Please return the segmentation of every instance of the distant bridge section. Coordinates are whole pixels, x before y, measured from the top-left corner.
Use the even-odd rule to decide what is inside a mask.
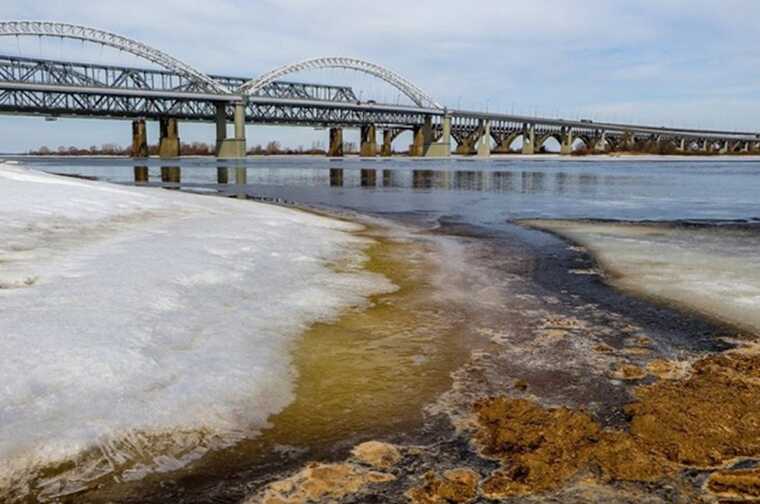
[[[133,120],[133,155],[147,156],[146,119],[160,121],[160,156],[179,157],[180,146],[178,121],[214,122],[217,127],[217,155],[227,158],[240,158],[246,155],[245,123],[330,128],[329,156],[343,155],[343,127],[361,129],[361,156],[391,155],[393,141],[404,131],[412,131],[411,156],[449,157],[454,142],[457,154],[487,156],[493,153],[509,153],[518,148],[524,155],[542,152],[550,139],[559,143],[561,154],[571,154],[580,141],[589,152],[636,149],[640,147],[671,152],[760,152],[760,133],[686,129],[508,115],[462,110],[448,110],[412,82],[385,67],[354,58],[340,57],[316,58],[284,66],[255,78],[207,75],[165,53],[140,42],[102,30],[77,25],[39,21],[0,22],[0,36],[26,36],[67,38],[113,47],[159,65],[159,70],[8,56],[0,56],[0,113],[49,117],[94,117]],[[412,101],[412,105],[386,104],[359,100],[351,87],[293,82],[282,78],[303,71],[331,68],[346,69],[368,74],[395,87]],[[234,135],[228,136],[229,122],[234,125]],[[378,144],[378,129],[382,131],[382,144]]]

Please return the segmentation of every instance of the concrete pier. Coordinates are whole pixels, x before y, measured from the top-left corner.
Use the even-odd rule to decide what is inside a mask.
[[[331,128],[329,131],[329,148],[327,154],[330,157],[344,157],[344,151],[343,128]]]
[[[432,119],[427,115],[424,128],[427,132],[424,136],[426,141],[424,151],[424,157],[450,157],[451,153],[451,115],[445,114],[441,122],[441,136],[436,140],[432,126]]]
[[[479,142],[475,135],[466,135],[460,137],[455,150],[455,154],[464,156],[468,156],[475,155],[477,152],[476,144]]]
[[[147,166],[134,166],[134,182],[137,184],[144,184],[149,182],[149,171]]]
[[[366,124],[361,127],[361,134],[360,157],[376,157],[378,152],[377,139],[377,132],[375,124]]]
[[[409,147],[409,156],[414,157],[420,157],[424,155],[425,135],[424,126],[417,126],[412,130],[413,138],[412,143]]]
[[[146,123],[144,119],[138,119],[133,121],[132,122],[132,138],[131,157],[136,158],[145,158],[149,157]]]
[[[477,144],[477,157],[490,157],[491,151],[491,144],[490,121],[486,120],[481,122],[480,130],[481,134]]]
[[[574,139],[572,129],[567,127],[562,127],[561,132],[560,155],[571,155],[573,152],[573,147]]]
[[[168,159],[180,157],[180,139],[178,133],[178,120],[175,118],[168,117],[160,119],[160,131],[159,154],[160,158]]]
[[[383,141],[380,155],[383,157],[391,157],[393,153],[393,149],[392,144],[397,135],[395,131],[391,129],[383,129]]]
[[[245,110],[245,102],[234,103],[233,123],[234,121],[234,136],[231,138],[227,138],[226,110],[224,109],[224,105],[217,105],[217,157],[224,159],[241,159],[246,157]]]
[[[536,150],[536,143],[535,124],[523,124],[523,139],[522,154],[526,154],[530,155],[535,154]]]

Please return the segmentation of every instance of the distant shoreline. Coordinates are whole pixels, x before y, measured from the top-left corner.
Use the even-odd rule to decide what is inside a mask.
[[[361,157],[357,155],[347,155],[343,157],[332,157],[316,154],[285,154],[263,155],[249,155],[241,159],[250,160],[277,159],[325,159],[333,161],[347,160],[378,161],[404,160],[412,162],[453,161],[483,161],[532,160],[539,161],[554,160],[565,162],[629,161],[634,160],[648,162],[675,161],[713,161],[756,162],[760,161],[760,154],[754,155],[739,155],[735,154],[721,155],[666,155],[622,153],[618,154],[598,154],[578,156],[562,156],[558,154],[550,153],[548,154],[493,154],[488,157],[453,155],[443,158],[410,157],[402,154],[391,157]],[[161,161],[165,162],[180,161],[186,159],[216,159],[212,156],[200,155],[188,155],[170,159],[163,159],[156,156],[145,158],[132,158],[120,155],[61,155],[55,154],[47,155],[25,154],[0,154],[0,161],[19,159],[49,159],[53,160],[74,159],[99,159],[130,160],[136,163],[143,161]],[[235,159],[218,159],[220,162],[235,162]]]

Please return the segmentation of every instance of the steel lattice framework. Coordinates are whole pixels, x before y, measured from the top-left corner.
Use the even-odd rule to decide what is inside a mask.
[[[77,62],[65,62],[47,59],[0,55],[0,88],[16,84],[56,86],[62,91],[67,88],[80,92],[84,88],[91,88],[115,93],[119,90],[130,90],[156,93],[162,92],[169,96],[173,94],[209,94],[198,88],[196,83],[183,75],[165,70],[128,67]],[[318,100],[338,102],[356,103],[358,100],[352,88],[345,86],[328,85],[282,81],[275,81],[257,91],[254,97]],[[211,75],[214,80],[231,89],[238,88],[250,78]],[[230,99],[230,95],[223,95],[226,101]]]
[[[55,37],[79,40],[111,47],[127,52],[156,64],[166,69],[181,75],[196,83],[205,91],[223,94],[230,94],[230,90],[212,78],[189,65],[161,51],[129,38],[109,32],[89,27],[64,23],[41,21],[13,21],[9,22],[0,22],[0,36],[28,36]]]
[[[381,66],[359,59],[343,57],[323,57],[305,60],[301,62],[283,66],[276,69],[244,84],[240,88],[240,92],[252,94],[265,87],[272,82],[278,80],[287,75],[308,70],[335,68],[353,70],[371,75],[383,80],[396,88],[407,96],[419,107],[428,107],[438,109],[444,109],[441,105],[418,87],[398,74]]]

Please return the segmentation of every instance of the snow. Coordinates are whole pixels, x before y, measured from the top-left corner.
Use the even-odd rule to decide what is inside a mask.
[[[152,188],[128,187],[55,176],[0,163],[0,356],[0,500],[30,492],[42,501],[76,491],[105,475],[128,479],[181,466],[209,451],[251,436],[292,400],[294,377],[288,350],[310,324],[334,318],[344,309],[366,303],[368,295],[394,289],[386,279],[360,270],[362,252],[369,241],[350,233],[361,229],[356,225],[285,208],[245,201]],[[46,465],[72,459],[78,462],[68,469],[41,478],[41,471]]]

